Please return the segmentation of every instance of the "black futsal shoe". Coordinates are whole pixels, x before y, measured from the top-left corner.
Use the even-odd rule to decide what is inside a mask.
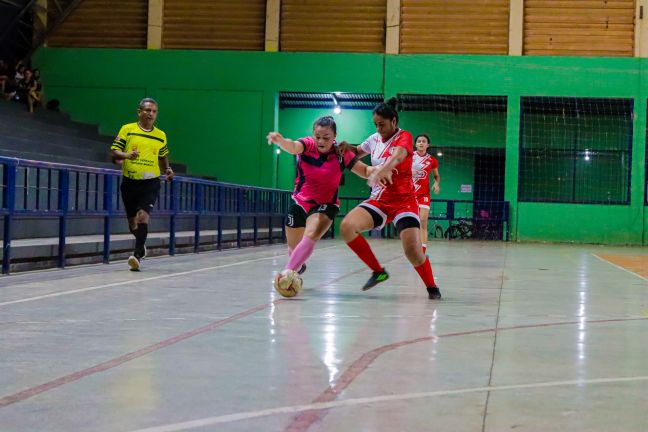
[[[381,271],[377,272],[372,272],[372,275],[362,288],[362,291],[366,291],[370,289],[379,283],[386,281],[389,277],[389,275],[384,267]]]
[[[429,287],[427,288],[428,294],[429,299],[434,300],[440,300],[442,297],[439,289],[436,285],[435,287]]]
[[[307,267],[305,263],[304,263],[298,271],[297,273],[300,275],[304,273],[306,271]]]

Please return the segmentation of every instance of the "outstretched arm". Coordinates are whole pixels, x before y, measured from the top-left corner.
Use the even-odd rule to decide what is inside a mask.
[[[361,149],[359,145],[352,145],[345,141],[343,141],[336,145],[336,152],[340,155],[344,154],[347,150],[353,153],[360,159],[367,155],[368,153]]]
[[[267,135],[268,145],[274,144],[278,146],[287,152],[295,155],[303,153],[305,146],[300,142],[285,138],[278,132],[271,132]]]
[[[359,161],[357,161],[352,168],[351,171],[355,174],[362,178],[368,178],[371,174],[371,173],[377,169],[377,167],[373,167]]]

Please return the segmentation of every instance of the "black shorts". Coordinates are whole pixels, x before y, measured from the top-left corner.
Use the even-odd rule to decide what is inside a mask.
[[[311,214],[320,213],[324,214],[333,221],[339,211],[339,207],[335,205],[330,204],[314,205],[307,213],[302,206],[294,202],[289,209],[285,221],[285,226],[292,228],[302,228],[306,226],[306,220]]]
[[[122,177],[121,190],[121,194],[128,219],[129,218],[135,217],[138,211],[142,210],[150,214],[157,200],[161,186],[159,178],[155,178],[143,180],[134,180],[126,177]]]

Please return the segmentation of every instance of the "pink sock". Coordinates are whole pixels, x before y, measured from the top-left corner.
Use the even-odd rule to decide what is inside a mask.
[[[312,254],[315,246],[316,242],[305,235],[300,242],[295,248],[291,255],[287,265],[286,265],[285,269],[289,269],[291,270],[298,271],[301,267]]]

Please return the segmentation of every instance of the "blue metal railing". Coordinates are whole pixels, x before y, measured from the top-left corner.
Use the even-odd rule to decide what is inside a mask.
[[[121,171],[115,170],[0,157],[2,176],[0,215],[4,218],[2,272],[9,273],[11,262],[11,245],[15,220],[22,218],[58,218],[58,248],[57,263],[60,268],[66,265],[66,240],[70,218],[103,218],[103,263],[110,261],[111,219],[125,216],[120,195]],[[169,218],[169,255],[175,255],[177,222],[180,217],[193,219],[194,238],[193,243],[194,253],[199,251],[202,222],[209,218],[216,219],[216,247],[220,250],[223,244],[224,220],[236,222],[236,247],[241,247],[243,239],[243,219],[252,220],[252,244],[258,244],[260,231],[267,229],[269,243],[273,243],[273,225],[277,218],[283,218],[291,202],[291,191],[238,185],[178,176],[171,182],[163,182],[154,213]],[[504,201],[439,200],[432,199],[429,219],[449,221],[470,220],[474,223],[485,221],[501,226],[504,239],[509,240],[509,203]],[[342,197],[339,218],[345,215],[366,197]],[[390,224],[380,234],[386,237],[393,237],[393,228]],[[281,223],[282,239],[285,239],[285,226]],[[335,224],[330,231],[331,238],[335,233]]]
[[[488,225],[495,233],[498,240],[510,241],[510,207],[508,201],[465,200],[453,200],[431,199],[428,220],[437,221],[446,221],[450,226],[453,222],[470,221],[475,228],[476,235],[480,226]],[[342,218],[358,204],[365,200],[365,197],[341,197],[340,211],[336,218]],[[380,233],[382,237],[393,237],[395,233],[393,224],[388,224]]]
[[[11,244],[14,221],[18,218],[58,218],[58,267],[66,267],[65,247],[69,218],[88,217],[103,218],[103,262],[108,264],[110,257],[111,218],[125,216],[119,193],[122,171],[0,157],[2,206],[0,213],[4,218],[2,272],[9,273],[11,261]],[[179,217],[194,217],[194,251],[198,251],[200,244],[201,220],[208,217],[217,219],[216,240],[217,248],[221,249],[223,241],[223,221],[226,217],[236,220],[236,243],[239,248],[242,243],[243,218],[253,219],[253,243],[257,244],[262,224],[268,229],[268,242],[273,242],[273,219],[284,216],[289,206],[291,191],[245,186],[178,176],[171,182],[163,182],[154,214],[169,217],[169,254],[174,256],[176,245],[176,224]],[[282,238],[285,233],[282,225]]]

